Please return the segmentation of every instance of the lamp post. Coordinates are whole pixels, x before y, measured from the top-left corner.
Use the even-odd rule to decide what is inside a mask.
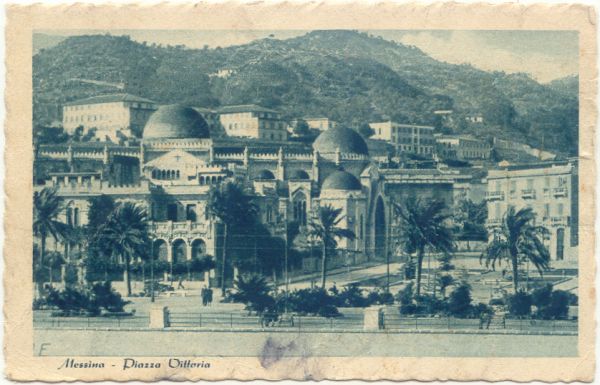
[[[150,265],[151,281],[150,285],[151,295],[151,303],[155,302],[154,281],[154,238],[150,237],[151,244],[151,248],[150,261],[151,261]]]

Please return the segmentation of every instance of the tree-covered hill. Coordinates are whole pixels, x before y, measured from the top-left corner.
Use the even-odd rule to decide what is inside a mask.
[[[467,65],[455,65],[437,61],[415,48],[354,31],[316,31],[288,40],[262,39],[243,45],[224,48],[187,49],[182,46],[164,46],[136,42],[126,37],[103,35],[70,37],[52,47],[39,50],[33,58],[34,104],[34,124],[47,124],[60,118],[60,107],[64,102],[102,93],[123,92],[105,84],[89,84],[79,79],[95,80],[124,86],[124,91],[164,103],[182,103],[196,106],[215,107],[228,104],[255,103],[280,110],[289,118],[308,116],[325,116],[355,127],[367,122],[391,118],[400,122],[441,125],[432,111],[443,109],[454,109],[453,120],[445,123],[456,132],[473,133],[480,136],[497,136],[529,143],[564,153],[575,153],[577,133],[577,93],[564,91],[569,87],[558,84],[541,85],[526,75],[482,71]],[[464,118],[473,114],[483,115],[484,124],[469,124]]]

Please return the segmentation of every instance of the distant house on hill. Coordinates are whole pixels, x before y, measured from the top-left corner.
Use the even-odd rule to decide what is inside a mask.
[[[219,115],[220,122],[227,135],[233,137],[242,137],[253,138],[276,141],[283,141],[287,140],[287,123],[282,119],[281,114],[277,111],[253,104],[241,105],[225,106],[216,111]]]
[[[438,145],[438,153],[446,158],[453,158],[461,160],[489,159],[491,151],[491,146],[486,142],[469,135],[441,135],[436,137],[436,142]]]
[[[434,148],[435,140],[433,135],[434,131],[434,127],[408,124],[401,124],[391,121],[370,123],[368,124],[375,132],[371,139],[376,139],[388,141],[395,147],[397,152],[405,152],[419,155],[432,156]]]
[[[338,123],[326,117],[306,117],[302,119],[308,124],[309,128],[314,129],[321,131],[325,131],[338,125]]]
[[[141,138],[142,131],[151,114],[157,109],[157,104],[150,100],[130,94],[121,93],[96,96],[67,103],[63,106],[63,128],[67,133],[72,135],[78,127],[82,127],[84,132],[95,129],[95,136],[101,140],[108,138],[113,141],[118,141],[119,137],[118,132],[127,137],[135,136]]]

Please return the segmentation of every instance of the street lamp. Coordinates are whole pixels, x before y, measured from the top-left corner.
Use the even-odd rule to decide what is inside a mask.
[[[155,302],[154,281],[154,238],[150,236],[151,246],[151,252],[150,256],[151,264],[150,262],[151,278],[151,282],[150,286],[151,294],[151,303]]]

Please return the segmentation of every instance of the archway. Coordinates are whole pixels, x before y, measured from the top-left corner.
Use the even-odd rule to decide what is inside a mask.
[[[206,253],[206,243],[201,239],[196,239],[192,242],[191,246],[191,250],[192,258],[199,258],[203,257]]]
[[[175,263],[185,261],[186,257],[186,246],[187,246],[185,241],[181,239],[176,239],[172,244],[172,261],[175,265]]]
[[[307,219],[307,215],[306,211],[307,207],[306,200],[306,195],[300,191],[295,194],[293,198],[293,219],[301,225],[303,226],[306,225]]]
[[[154,241],[153,251],[154,257],[155,260],[166,261],[168,260],[168,246],[166,241],[162,239],[158,239]]]
[[[386,229],[385,210],[383,200],[380,195],[377,200],[375,211],[374,230],[375,234],[374,238],[375,242],[375,248],[374,253],[376,257],[385,257],[386,233]]]

